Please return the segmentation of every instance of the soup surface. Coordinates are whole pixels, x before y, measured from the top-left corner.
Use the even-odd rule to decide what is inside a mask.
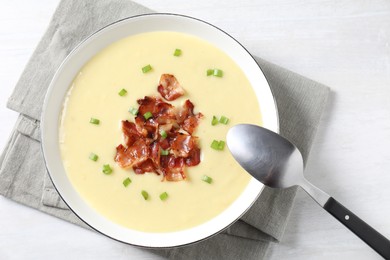
[[[107,218],[116,223],[135,230],[150,232],[167,232],[187,229],[203,223],[219,214],[231,204],[245,188],[251,178],[235,161],[226,147],[221,151],[209,147],[214,140],[225,140],[229,127],[241,123],[261,124],[260,108],[253,89],[242,71],[228,55],[209,43],[193,36],[175,32],[151,32],[127,37],[108,46],[86,63],[75,78],[65,99],[59,132],[61,154],[66,172],[74,187],[90,206]],[[130,107],[138,107],[137,100],[149,96],[161,97],[157,91],[160,76],[165,73],[173,74],[185,90],[185,95],[169,103],[179,107],[189,98],[195,106],[195,113],[201,112],[203,116],[193,136],[199,137],[198,141],[201,151],[201,161],[199,165],[185,168],[187,178],[183,182],[162,181],[162,177],[154,173],[135,174],[133,169],[122,169],[114,161],[117,146],[124,143],[121,127],[121,120],[134,121],[134,115],[128,112]],[[228,124],[211,124],[213,116],[230,118]],[[223,71],[223,77],[205,75],[207,70],[216,68]],[[108,175],[102,172],[102,167],[107,164],[112,168],[112,173]],[[211,183],[201,180],[205,174],[213,179]],[[142,68],[150,64],[152,69],[144,74]],[[89,159],[91,152],[99,156],[96,161]],[[132,182],[125,187],[122,182],[128,177]],[[166,192],[169,196],[164,200],[160,200],[160,194]],[[99,119],[99,124],[90,124],[90,118]],[[181,56],[173,56],[175,49],[181,49]],[[149,196],[147,200],[140,194],[146,190]],[[123,97],[117,93],[126,88],[127,92]]]

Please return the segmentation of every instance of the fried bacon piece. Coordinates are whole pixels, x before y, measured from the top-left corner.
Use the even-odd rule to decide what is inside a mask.
[[[126,169],[132,168],[136,174],[143,174],[147,172],[152,172],[163,176],[163,180],[170,181],[180,181],[186,179],[185,168],[198,165],[201,161],[200,156],[201,153],[198,144],[198,138],[192,135],[196,129],[200,120],[204,116],[200,113],[194,114],[194,105],[190,100],[186,100],[183,105],[179,109],[157,97],[150,96],[146,96],[142,99],[137,100],[139,106],[138,113],[133,122],[126,121],[122,121],[122,130],[124,137],[124,145],[120,144],[117,148],[115,159],[119,166]],[[169,74],[162,74],[160,81],[159,92],[166,100],[173,100],[184,94],[184,91],[174,76]],[[153,116],[145,118],[145,113],[151,113]],[[161,154],[164,149],[164,155]]]
[[[185,91],[184,90],[174,75],[168,74],[162,74],[160,78],[160,80],[159,84],[157,88],[158,92],[167,100],[172,101],[183,95],[184,95]]]
[[[167,155],[169,156],[163,156],[161,160],[161,164],[163,171],[164,175],[164,179],[168,181],[179,181],[183,180],[187,177],[186,176],[184,172],[184,166],[185,166],[184,162],[184,158],[178,157],[177,158],[172,155]]]
[[[176,117],[175,108],[170,104],[165,102],[159,98],[145,96],[144,98],[137,101],[140,106],[138,110],[139,112],[135,120],[136,126],[138,131],[145,137],[156,139],[158,134],[159,126],[160,125],[168,126],[172,127],[173,124],[176,124]],[[145,119],[144,115],[149,112],[152,113],[153,116],[147,120]]]
[[[133,166],[133,169],[136,174],[144,174],[146,172],[155,172],[155,166],[152,160],[151,159],[147,159],[147,160],[139,164]]]
[[[199,164],[200,162],[200,149],[197,147],[196,147],[190,151],[189,154],[185,160],[185,164],[188,166],[195,166]]]
[[[135,120],[136,130],[140,133],[140,137],[141,136],[155,140],[157,138],[158,134],[159,124],[152,118],[151,118],[147,120],[142,116],[136,116]]]
[[[160,165],[160,146],[157,142],[153,142],[148,146],[149,152],[148,150],[148,155],[149,157],[145,160],[133,165],[133,169],[136,174],[143,174],[146,172],[156,172],[159,176],[160,172],[156,170],[159,169]]]
[[[182,123],[182,128],[188,132],[190,134],[192,134],[194,132],[198,125],[200,120],[203,116],[201,113],[196,114],[198,115],[194,115],[190,116],[184,120],[183,125]]]
[[[126,120],[127,121],[122,121],[122,129],[125,143],[127,147],[132,146],[135,142],[135,141],[141,137],[140,133],[137,130],[137,128],[135,124]]]
[[[174,118],[174,107],[170,104],[165,102],[161,99],[156,97],[152,97],[146,96],[142,99],[138,99],[137,102],[140,105],[138,110],[140,116],[143,116],[145,113],[150,112],[152,113],[154,118],[160,117],[163,116],[169,116],[173,118]]]
[[[193,103],[189,100],[186,100],[183,106],[177,113],[177,117],[178,121],[177,122],[181,125],[184,130],[191,134],[194,132],[198,125],[200,120],[203,116],[201,113],[195,114],[194,113],[194,107]]]
[[[160,156],[161,158],[160,151],[160,144],[157,142],[153,142],[150,146],[150,158],[155,166],[155,168],[158,168],[160,165]]]
[[[160,137],[159,143],[158,141],[160,148],[161,148],[165,150],[168,150],[170,148],[170,144],[168,140],[169,139],[163,139],[162,141]]]
[[[129,168],[133,166],[134,165],[139,164],[145,161],[149,158],[150,155],[150,151],[148,146],[145,140],[143,139],[139,139],[131,146],[126,148],[121,144],[116,148],[117,152],[115,158],[115,160],[121,168]]]
[[[178,109],[176,116],[178,125],[179,124],[182,124],[186,118],[190,117],[190,116],[194,115],[194,107],[193,103],[189,100],[186,100],[183,105],[182,108]]]
[[[173,140],[171,144],[171,150],[176,157],[184,157],[184,158],[188,157],[191,150],[195,149],[197,145],[197,138],[189,135],[182,134],[178,134]]]

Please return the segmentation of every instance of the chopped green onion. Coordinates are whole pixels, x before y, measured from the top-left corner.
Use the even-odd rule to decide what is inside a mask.
[[[164,139],[167,137],[167,132],[165,130],[161,130],[160,133],[160,134],[163,140]]]
[[[160,197],[160,200],[165,201],[168,197],[168,193],[166,192],[162,192],[164,193],[161,193],[159,197]]]
[[[123,90],[120,90],[118,94],[121,96],[125,96],[127,94],[127,90],[125,89],[121,89]]]
[[[100,120],[95,118],[91,118],[90,121],[91,124],[99,125],[100,121]]]
[[[142,190],[141,194],[145,200],[148,200],[149,196],[148,192],[147,192],[144,190]]]
[[[224,76],[223,75],[223,71],[219,69],[214,69],[213,74],[213,76],[220,77]]]
[[[146,73],[152,70],[152,68],[150,64],[148,65],[143,67],[142,70],[143,73]]]
[[[98,155],[94,154],[95,153],[90,153],[89,158],[90,159],[93,161],[97,161],[98,159]]]
[[[214,150],[218,150],[218,146],[219,142],[217,140],[213,140],[213,142],[211,144],[211,148],[216,149]]]
[[[164,150],[162,148],[160,154],[164,156],[169,155],[169,150]]]
[[[126,178],[123,182],[124,187],[126,187],[132,182],[130,178]]]
[[[211,76],[212,75],[216,77],[223,77],[223,71],[219,69],[208,69],[207,72],[207,76]]]
[[[150,112],[147,112],[143,115],[146,120],[147,120],[153,116],[154,115]]]
[[[227,125],[229,121],[229,118],[225,117],[226,116],[221,116],[220,120],[218,121],[221,123]]]
[[[102,172],[107,175],[110,175],[112,172],[113,171],[109,164],[107,164],[103,165],[103,167]]]
[[[218,150],[223,150],[225,146],[225,142],[221,140],[220,142],[219,140],[218,146]]]
[[[182,52],[181,49],[175,49],[174,54],[172,55],[179,57],[177,56],[181,56]]]
[[[136,115],[138,114],[138,109],[133,107],[132,107],[128,110],[131,114]]]
[[[211,148],[212,148],[216,150],[223,150],[225,146],[225,142],[221,140],[222,141],[213,140],[213,142],[211,144]]]
[[[202,178],[202,181],[206,182],[210,184],[212,183],[213,179],[210,177],[206,175],[205,174]]]
[[[218,124],[219,122],[217,117],[215,116],[213,116],[211,124],[213,125],[213,126]]]

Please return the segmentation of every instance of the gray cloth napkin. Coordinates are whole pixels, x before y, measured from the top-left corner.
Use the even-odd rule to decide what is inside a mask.
[[[6,147],[0,158],[0,194],[13,200],[68,221],[88,228],[88,226],[75,216],[61,199],[52,184],[45,167],[40,147],[40,134],[39,123],[44,95],[54,73],[68,53],[81,41],[93,32],[106,25],[129,16],[153,12],[134,2],[122,0],[89,0],[82,1],[62,0],[58,7],[46,32],[27,65],[8,103],[8,107],[21,113]],[[270,241],[277,241],[281,239],[295,198],[296,188],[280,190],[265,188],[258,200],[242,218],[222,233],[196,244],[180,248],[151,251],[171,259],[260,259],[264,257]],[[329,88],[321,84],[258,58],[256,59],[265,74],[275,96],[280,116],[280,133],[298,146],[306,161],[329,94]]]

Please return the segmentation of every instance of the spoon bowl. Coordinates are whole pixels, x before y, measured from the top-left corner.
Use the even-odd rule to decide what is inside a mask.
[[[227,135],[227,144],[234,157],[245,170],[250,173],[255,173],[254,177],[267,186],[274,188],[287,188],[299,184],[303,176],[303,160],[300,152],[292,143],[271,131],[254,125],[247,125],[241,124],[230,129]]]
[[[269,130],[255,125],[243,124],[234,126],[230,129],[227,135],[227,145],[233,156],[244,169],[256,179],[265,185],[272,188],[286,188],[297,185],[304,189],[317,203],[332,215],[365,242],[370,246],[385,259],[390,259],[390,241],[354,214],[333,198],[306,180],[303,175],[304,167],[302,155],[296,146],[288,140],[277,134]]]

